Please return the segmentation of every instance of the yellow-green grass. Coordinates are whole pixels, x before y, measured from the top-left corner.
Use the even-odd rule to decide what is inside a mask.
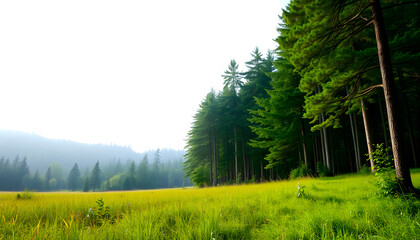
[[[258,184],[195,189],[177,189],[142,191],[94,193],[34,193],[32,199],[16,199],[17,193],[0,193],[0,239],[223,239],[369,239],[373,238],[386,239],[413,239],[420,238],[420,227],[419,200],[400,198],[381,198],[374,195],[374,177],[361,175],[345,175],[331,178],[305,179]],[[95,202],[100,197],[110,209],[110,218],[95,223],[91,220],[92,215],[88,216],[90,207],[97,210],[98,206]],[[412,174],[414,185],[420,189],[420,172],[416,171]],[[297,184],[306,186],[304,198],[297,198]]]

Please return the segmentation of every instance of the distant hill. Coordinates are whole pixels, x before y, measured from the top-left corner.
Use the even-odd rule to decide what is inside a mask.
[[[18,154],[21,159],[26,156],[28,165],[32,172],[38,170],[41,172],[45,171],[52,162],[60,163],[64,169],[69,169],[77,162],[81,170],[87,167],[92,167],[98,160],[102,164],[106,164],[120,159],[122,161],[132,160],[139,162],[147,152],[149,161],[152,161],[156,150],[152,150],[144,153],[138,153],[133,151],[130,147],[113,145],[95,144],[86,144],[65,140],[58,140],[46,138],[38,135],[13,131],[0,130],[0,158],[5,157],[13,161]],[[174,160],[178,160],[184,156],[185,152],[181,150],[160,149],[161,162]]]

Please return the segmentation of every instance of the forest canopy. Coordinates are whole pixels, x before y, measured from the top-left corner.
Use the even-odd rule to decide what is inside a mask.
[[[418,167],[419,141],[419,117],[420,113],[418,92],[420,87],[420,28],[419,1],[345,1],[320,1],[292,0],[280,16],[281,22],[278,29],[278,48],[263,55],[257,48],[252,52],[244,72],[238,72],[238,62],[232,60],[223,75],[225,89],[219,92],[213,90],[207,94],[194,117],[194,123],[188,135],[185,173],[196,185],[207,186],[227,183],[281,179],[298,176],[315,175],[319,176],[358,171],[368,168],[375,169],[374,160],[366,161],[372,154],[375,145],[382,143],[391,149],[386,153],[394,158],[397,179],[403,188],[409,191],[413,190],[408,167]]]

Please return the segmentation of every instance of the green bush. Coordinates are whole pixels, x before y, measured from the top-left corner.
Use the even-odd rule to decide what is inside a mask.
[[[328,170],[327,166],[322,163],[323,162],[318,162],[316,166],[317,173],[319,177],[331,176],[332,175],[330,171]]]
[[[301,177],[305,177],[311,174],[311,171],[306,165],[302,164],[297,168],[293,169],[290,173],[290,179],[295,179]]]
[[[28,190],[26,187],[23,193],[18,193],[16,197],[17,200],[25,200],[32,199],[34,195],[33,192],[28,191]]]
[[[90,208],[86,214],[86,218],[87,222],[89,222],[91,226],[101,226],[111,219],[110,210],[109,206],[105,206],[105,204],[102,198],[99,198],[99,199],[95,201],[97,205],[97,207]]]
[[[372,173],[371,168],[372,167],[368,167],[364,165],[363,165],[360,171],[359,172],[359,173],[364,175],[368,175]]]
[[[377,179],[376,186],[378,190],[378,194],[384,196],[393,196],[397,194],[398,184],[395,173],[393,161],[394,161],[392,157],[389,153],[391,152],[389,147],[384,150],[383,144],[377,144],[374,151],[372,152],[371,156],[369,154],[365,154],[369,157],[367,161],[370,161],[371,157],[374,163],[374,173]]]

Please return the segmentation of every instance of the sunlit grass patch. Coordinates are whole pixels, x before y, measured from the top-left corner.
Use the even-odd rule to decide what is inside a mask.
[[[368,239],[374,237],[400,239],[414,239],[420,235],[419,201],[415,199],[397,198],[382,198],[375,195],[372,175],[347,175],[337,177],[317,179],[307,178],[278,182],[197,189],[183,189],[94,193],[34,193],[33,198],[24,201],[16,199],[16,193],[0,193],[0,239],[224,239]],[[98,212],[100,198],[103,202],[102,208],[94,223],[91,217],[93,207]],[[414,172],[413,177],[414,186],[420,187],[420,172]],[[305,186],[303,197],[297,197],[298,185]]]

